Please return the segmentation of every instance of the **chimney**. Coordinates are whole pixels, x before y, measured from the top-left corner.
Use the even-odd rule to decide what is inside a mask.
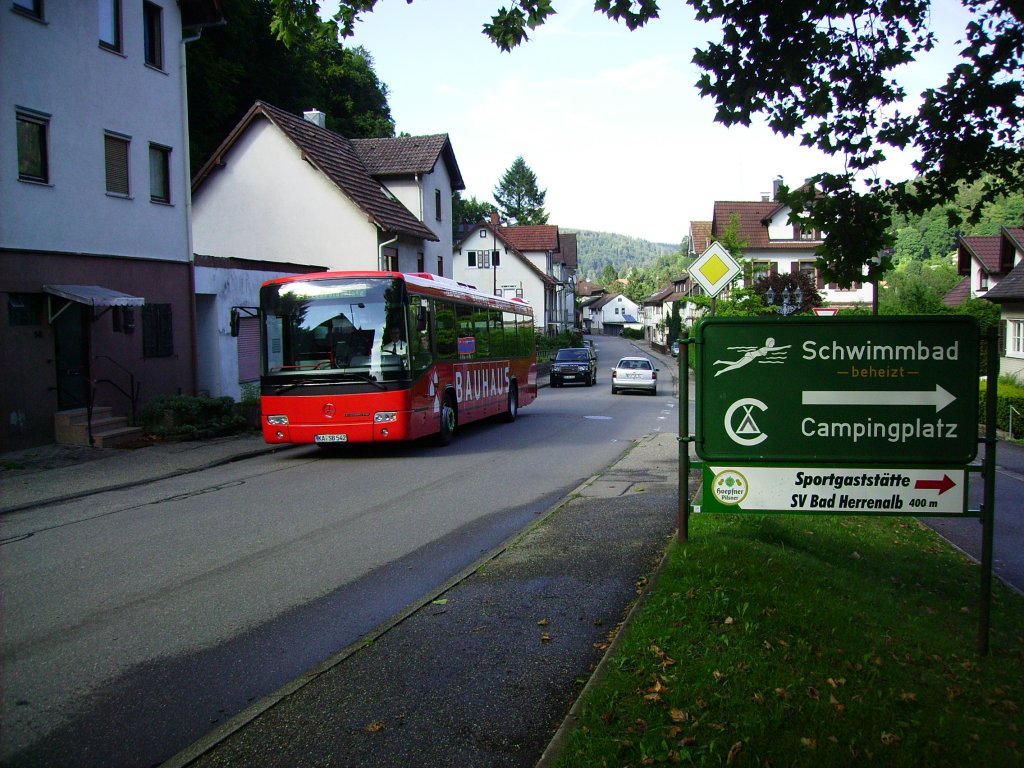
[[[490,222],[492,227],[496,228],[500,227],[499,215],[497,211],[492,211],[490,217]]]
[[[315,124],[321,128],[325,128],[325,113],[322,112],[316,109],[312,109],[304,112],[304,118],[308,121]]]
[[[772,199],[777,201],[778,195],[778,191],[783,182],[783,177],[780,175],[773,180],[773,186]]]

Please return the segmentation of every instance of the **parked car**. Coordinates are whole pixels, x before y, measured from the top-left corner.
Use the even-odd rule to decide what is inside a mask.
[[[672,357],[678,357],[680,346],[679,341],[677,340],[672,342],[670,349]]]
[[[579,348],[563,348],[558,350],[551,366],[549,379],[551,387],[559,387],[567,383],[583,383],[588,386],[592,386],[597,383],[597,372],[596,359],[590,350],[584,346]]]
[[[612,370],[611,391],[613,395],[623,390],[632,389],[648,391],[653,395],[657,395],[657,370],[647,357],[625,357],[620,359]]]
[[[593,341],[589,339],[584,339],[584,346],[590,350],[595,361],[598,359],[598,354],[596,346]]]

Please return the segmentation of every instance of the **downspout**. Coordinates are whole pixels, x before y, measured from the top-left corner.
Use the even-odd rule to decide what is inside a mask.
[[[192,34],[185,34],[184,27],[180,47],[180,60],[179,64],[182,114],[182,146],[184,185],[184,201],[187,243],[189,285],[189,297],[191,341],[191,388],[193,396],[198,393],[198,335],[195,284],[194,244],[192,226],[192,209],[190,155],[188,121],[187,77],[186,47],[187,43],[199,40],[203,30],[208,27],[221,27],[227,24],[227,20],[222,18],[218,21],[197,25]]]
[[[188,119],[187,79],[186,62],[186,46],[188,42],[198,39],[200,32],[191,37],[182,37],[180,45],[180,57],[179,70],[182,110],[182,142],[184,203],[187,245],[188,280],[191,341],[190,345],[191,361],[191,394],[196,395],[198,391],[198,337],[195,283],[194,244],[193,239],[190,158]]]
[[[397,234],[395,237],[379,244],[378,249],[378,269],[381,271],[386,271],[383,259],[383,249],[389,245],[396,242],[399,238]]]

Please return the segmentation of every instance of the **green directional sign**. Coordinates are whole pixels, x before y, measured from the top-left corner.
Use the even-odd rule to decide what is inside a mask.
[[[952,465],[971,462],[977,453],[980,331],[973,317],[888,317],[711,318],[698,325],[696,452],[704,460],[734,462],[832,462]]]

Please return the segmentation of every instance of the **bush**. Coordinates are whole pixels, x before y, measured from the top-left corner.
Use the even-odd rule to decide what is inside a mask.
[[[229,397],[213,398],[182,395],[165,395],[155,397],[136,413],[133,422],[148,434],[165,439],[203,439],[244,431],[248,423],[244,417],[235,413],[233,399]]]
[[[546,362],[551,360],[558,349],[569,347],[583,347],[583,334],[577,330],[569,330],[553,336],[549,336],[541,333],[536,333],[537,355],[538,362]]]
[[[643,329],[638,329],[624,328],[622,334],[624,338],[636,340],[642,340],[645,338]]]
[[[1010,428],[1010,407],[1012,406],[1016,411],[1013,416],[1013,434],[1018,440],[1024,433],[1024,388],[1000,379],[998,386],[996,412],[997,410],[997,429],[1008,432]],[[979,399],[979,422],[984,425],[986,421],[986,405],[987,401],[985,384],[983,381],[980,386]]]

